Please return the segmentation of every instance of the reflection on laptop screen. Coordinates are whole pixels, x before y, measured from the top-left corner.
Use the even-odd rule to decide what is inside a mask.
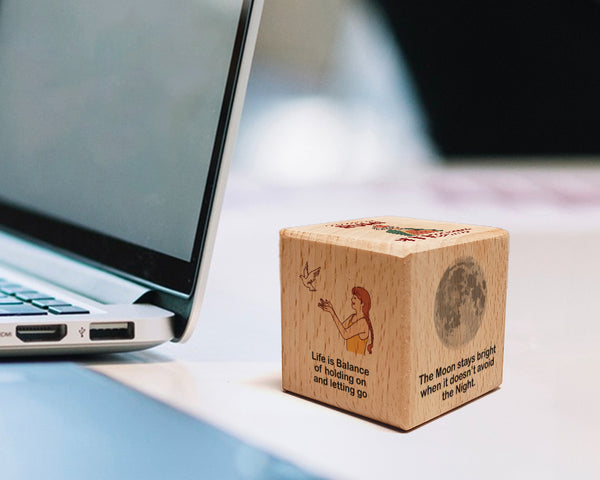
[[[191,256],[228,73],[235,34],[240,16],[242,0],[42,0],[38,1],[0,0],[0,158],[2,165],[0,195],[4,201],[187,261]]]

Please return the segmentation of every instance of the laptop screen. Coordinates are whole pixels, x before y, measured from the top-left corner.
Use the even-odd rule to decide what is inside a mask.
[[[196,260],[200,257],[204,222],[209,216],[212,191],[218,167],[247,13],[243,0],[0,0],[0,220],[11,228],[118,269],[188,294],[191,290]],[[141,270],[135,271],[140,261],[145,264]]]

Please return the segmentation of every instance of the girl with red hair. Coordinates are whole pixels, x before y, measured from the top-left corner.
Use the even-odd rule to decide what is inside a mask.
[[[352,307],[355,312],[346,318],[344,322],[340,321],[330,301],[321,299],[318,305],[321,309],[329,313],[334,321],[339,332],[346,341],[346,350],[359,354],[364,355],[366,349],[371,355],[374,341],[374,335],[369,313],[371,306],[371,299],[367,290],[357,286],[352,289],[352,296],[351,301]],[[366,346],[370,336],[371,340],[370,344]]]

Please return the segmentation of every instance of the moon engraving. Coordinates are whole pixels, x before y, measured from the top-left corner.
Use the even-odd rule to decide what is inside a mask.
[[[471,257],[464,257],[459,259],[445,271],[439,283],[436,294],[434,319],[437,335],[444,345],[451,348],[457,348],[467,343],[473,339],[480,327],[485,309],[487,293],[486,281],[482,269],[475,259]]]

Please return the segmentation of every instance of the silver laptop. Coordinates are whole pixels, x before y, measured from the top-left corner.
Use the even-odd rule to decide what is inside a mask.
[[[7,355],[129,351],[151,347],[167,341],[184,341],[190,336],[199,313],[226,172],[241,112],[263,0],[0,0],[0,355]]]

